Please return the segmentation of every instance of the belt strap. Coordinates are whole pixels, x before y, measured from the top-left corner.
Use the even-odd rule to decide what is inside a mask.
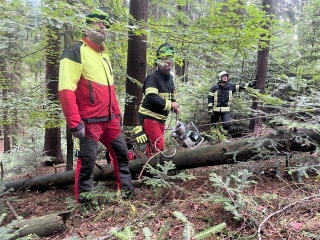
[[[87,123],[91,123],[104,122],[113,120],[115,117],[115,115],[111,115],[111,116],[100,117],[92,118],[83,119],[82,118],[83,122]]]

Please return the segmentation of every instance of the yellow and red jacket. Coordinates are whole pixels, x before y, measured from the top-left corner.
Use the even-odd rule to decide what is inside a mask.
[[[110,61],[108,55],[103,52],[105,48],[101,45],[97,45],[85,39],[81,39],[83,40],[65,49],[60,59],[59,82],[59,96],[63,112],[66,118],[67,124],[70,129],[75,129],[83,121],[94,119],[105,119],[110,120],[117,116],[122,115],[116,97],[113,75]]]

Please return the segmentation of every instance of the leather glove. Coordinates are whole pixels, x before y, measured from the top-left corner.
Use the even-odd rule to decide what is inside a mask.
[[[135,135],[135,137],[138,143],[141,144],[145,143],[149,140],[148,139],[141,126],[136,126],[132,131]]]
[[[82,129],[74,129],[70,130],[73,136],[80,139],[85,137],[85,127],[80,128]]]

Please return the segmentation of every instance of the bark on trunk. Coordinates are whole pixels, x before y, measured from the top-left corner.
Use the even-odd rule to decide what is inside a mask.
[[[23,220],[14,227],[13,231],[22,228],[24,228],[14,239],[20,238],[26,236],[30,234],[35,234],[40,237],[43,237],[50,236],[56,233],[61,231],[64,227],[66,221],[70,216],[70,212],[61,212],[63,213],[51,214],[35,218]]]
[[[139,125],[138,114],[139,105],[140,105],[142,97],[142,93],[141,88],[138,83],[142,84],[146,76],[146,69],[147,65],[146,58],[147,40],[147,36],[143,34],[141,35],[137,35],[133,32],[129,31],[128,46],[127,73],[126,86],[126,90],[127,96],[131,96],[126,100],[123,125],[126,126],[135,126]],[[141,0],[139,1],[130,1],[130,13],[134,18],[138,23],[138,21],[147,22],[148,18],[148,0]],[[131,22],[130,20],[130,25],[136,24],[136,22]]]
[[[194,168],[208,166],[227,164],[231,164],[237,161],[245,162],[261,153],[262,146],[272,152],[277,151],[281,152],[299,151],[309,152],[315,150],[315,146],[311,141],[320,144],[320,135],[315,131],[307,129],[301,129],[296,131],[291,136],[286,133],[271,134],[261,137],[244,139],[237,141],[201,147],[194,149],[188,149],[183,151],[177,152],[175,156],[171,158],[166,158],[160,154],[154,157],[148,164],[155,166],[159,163],[161,164],[165,161],[172,161],[175,165],[177,170]],[[49,175],[39,176],[27,179],[16,180],[4,183],[6,189],[10,189],[19,190],[29,188],[46,188],[52,186],[63,186],[74,183],[74,171],[68,171]],[[97,166],[94,170],[94,180],[102,180],[115,179],[113,171],[113,165]],[[129,168],[134,178],[141,170],[148,159],[146,158],[141,158],[130,161]]]

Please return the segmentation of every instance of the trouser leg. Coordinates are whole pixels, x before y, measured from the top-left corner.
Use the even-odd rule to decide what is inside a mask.
[[[100,140],[102,144],[106,146],[110,153],[112,160],[113,158],[113,163],[116,179],[117,179],[118,187],[127,190],[134,192],[134,188],[132,184],[132,180],[128,165],[129,163],[127,146],[123,137],[119,123],[116,118],[108,123],[106,128]]]
[[[220,117],[220,113],[218,112],[213,112],[213,114],[211,116],[211,123],[217,123],[218,122]]]
[[[91,139],[85,137],[85,138],[80,139],[80,146],[81,158],[78,158],[75,175],[75,190],[76,198],[78,202],[82,202],[83,200],[81,198],[81,193],[85,192],[89,192],[92,190],[93,178],[93,170],[95,165],[96,159],[97,150],[98,142]]]
[[[230,120],[230,114],[229,112],[225,112],[223,113],[222,114],[222,122],[226,122],[228,123],[223,123],[223,129],[225,130],[229,130],[230,128],[231,123],[229,122]]]
[[[163,151],[164,149],[165,142],[164,141],[164,134],[165,124],[163,124],[155,120],[149,119],[144,119],[143,126],[144,131],[146,134],[149,140],[147,144],[146,151],[146,156],[151,156],[158,151]]]

